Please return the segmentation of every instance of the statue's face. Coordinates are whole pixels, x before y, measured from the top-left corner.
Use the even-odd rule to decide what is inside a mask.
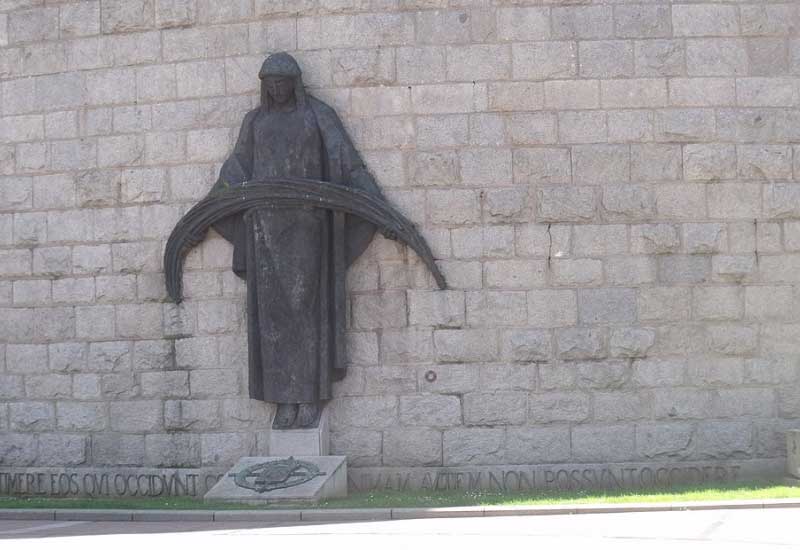
[[[283,106],[289,104],[294,98],[294,83],[292,78],[283,76],[266,76],[263,80],[270,98],[277,106]]]

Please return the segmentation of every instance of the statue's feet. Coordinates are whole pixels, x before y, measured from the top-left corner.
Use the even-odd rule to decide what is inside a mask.
[[[293,404],[279,403],[273,423],[273,429],[289,429],[295,421],[298,412],[298,408],[297,404]]]
[[[299,406],[297,416],[295,423],[295,428],[311,428],[316,426],[319,420],[320,408],[319,403],[301,403]]]

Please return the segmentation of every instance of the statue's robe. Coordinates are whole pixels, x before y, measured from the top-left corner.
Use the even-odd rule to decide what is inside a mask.
[[[223,220],[213,227],[234,245],[233,271],[247,281],[247,303],[249,366],[249,393],[252,398],[277,403],[312,403],[331,398],[331,382],[346,375],[345,330],[346,323],[345,270],[367,247],[375,232],[375,226],[356,217],[315,208],[273,208],[265,205]],[[212,193],[264,178],[289,177],[311,178],[360,189],[377,195],[381,194],[333,109],[311,96],[305,96],[293,112],[286,113],[257,108],[245,116],[234,151],[224,164]]]

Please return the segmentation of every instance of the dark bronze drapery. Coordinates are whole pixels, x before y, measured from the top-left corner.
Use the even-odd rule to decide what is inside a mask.
[[[363,191],[327,182],[296,178],[285,178],[248,182],[209,196],[199,202],[184,215],[174,228],[167,242],[164,257],[164,265],[167,291],[171,299],[178,304],[182,301],[182,284],[183,258],[190,249],[201,241],[209,228],[222,219],[260,206],[285,207],[316,207],[345,213],[365,219],[383,231],[390,232],[414,250],[430,270],[440,289],[446,289],[446,281],[435,262],[427,242],[412,223],[383,200]]]

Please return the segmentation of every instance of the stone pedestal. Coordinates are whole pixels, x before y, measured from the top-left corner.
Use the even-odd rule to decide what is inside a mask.
[[[271,455],[276,456],[324,456],[329,454],[329,414],[326,408],[322,413],[317,428],[307,429],[277,430],[273,429],[270,433],[270,443],[269,450]]]
[[[251,504],[278,503],[314,503],[323,499],[347,497],[347,475],[346,456],[271,456],[269,457],[244,457],[203,497],[205,501],[228,502]]]
[[[800,480],[800,430],[789,430],[787,433],[787,472],[789,476]]]

